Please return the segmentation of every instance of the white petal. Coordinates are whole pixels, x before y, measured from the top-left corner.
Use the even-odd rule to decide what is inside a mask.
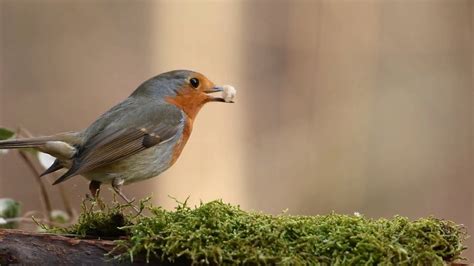
[[[38,158],[41,165],[46,169],[50,167],[54,162],[56,158],[48,154],[42,152],[38,152]]]
[[[7,222],[4,218],[0,217],[0,225],[8,224],[7,223]]]

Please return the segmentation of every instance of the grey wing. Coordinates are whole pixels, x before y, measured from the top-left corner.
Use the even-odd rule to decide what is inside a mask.
[[[78,154],[75,156],[72,167],[62,176],[56,180],[53,184],[57,184],[66,180],[73,176],[119,161],[170,139],[174,137],[177,133],[181,132],[184,126],[184,118],[182,112],[174,106],[166,105],[159,105],[146,108],[139,108],[140,112],[128,112],[129,119],[120,118],[121,123],[112,123],[99,133],[90,138],[79,150]]]

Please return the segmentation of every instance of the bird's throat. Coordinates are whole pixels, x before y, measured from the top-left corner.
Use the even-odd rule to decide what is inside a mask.
[[[165,98],[167,102],[176,106],[182,110],[190,119],[194,120],[197,114],[204,104],[208,102],[209,96],[192,89],[188,88],[184,88],[179,92],[177,96]]]

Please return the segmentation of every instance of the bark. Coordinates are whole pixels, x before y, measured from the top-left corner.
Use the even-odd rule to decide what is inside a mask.
[[[104,255],[114,248],[114,243],[110,240],[88,239],[81,239],[50,234],[29,232],[18,230],[0,230],[0,265],[16,264],[55,265],[91,265],[118,264],[117,260],[112,262],[110,257]],[[142,264],[138,261],[137,264]]]

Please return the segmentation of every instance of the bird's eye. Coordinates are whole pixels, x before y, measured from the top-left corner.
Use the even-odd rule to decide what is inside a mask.
[[[199,80],[196,78],[191,78],[190,81],[190,83],[193,88],[197,88],[199,85]]]

